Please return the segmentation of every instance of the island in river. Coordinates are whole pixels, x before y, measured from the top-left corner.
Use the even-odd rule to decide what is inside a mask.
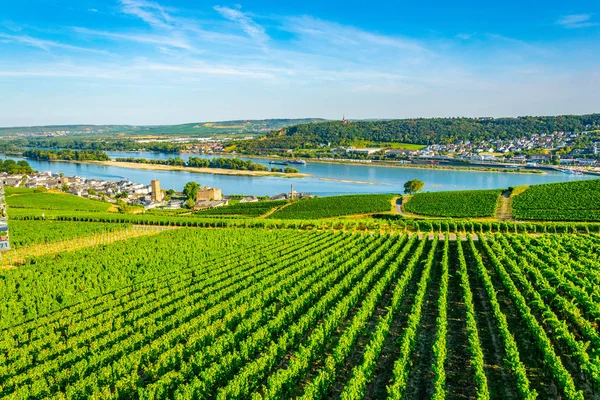
[[[182,171],[206,174],[227,175],[260,177],[271,176],[290,178],[302,178],[310,176],[310,174],[300,173],[289,173],[266,171],[234,170],[236,169],[190,167],[184,166],[175,166],[159,164],[150,164],[133,162],[109,161],[64,161],[56,160],[60,162],[77,163],[93,164],[106,166],[146,170],[167,171]]]

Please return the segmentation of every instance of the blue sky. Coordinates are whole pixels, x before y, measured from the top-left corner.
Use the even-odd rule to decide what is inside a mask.
[[[351,118],[391,118],[449,116],[503,116],[573,114],[600,112],[600,5],[599,1],[508,1],[491,3],[477,1],[279,1],[253,0],[233,3],[217,1],[133,0],[39,0],[17,1],[0,0],[0,126],[82,123],[162,124],[217,120],[304,117],[340,118],[344,113]]]

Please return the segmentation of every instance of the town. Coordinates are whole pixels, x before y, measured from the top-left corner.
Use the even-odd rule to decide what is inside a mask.
[[[147,210],[152,209],[168,209],[173,210],[187,208],[196,211],[228,205],[231,200],[241,203],[250,203],[262,201],[269,201],[310,198],[311,194],[295,192],[292,184],[290,191],[272,196],[224,195],[220,188],[204,187],[198,186],[193,199],[193,204],[189,204],[189,197],[182,192],[177,192],[172,189],[162,189],[159,180],[152,180],[150,186],[125,180],[116,182],[98,179],[92,179],[67,175],[48,172],[37,172],[29,175],[0,173],[1,186],[18,187],[42,190],[59,191],[85,198],[94,199],[116,204],[123,204],[142,207]]]

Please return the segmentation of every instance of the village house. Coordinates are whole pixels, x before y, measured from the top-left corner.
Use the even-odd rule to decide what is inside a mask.
[[[197,203],[199,201],[218,201],[222,200],[222,194],[221,189],[216,188],[204,187],[197,191],[196,199]]]
[[[220,207],[228,205],[228,200],[197,200],[194,206],[194,210],[202,210],[211,208]]]

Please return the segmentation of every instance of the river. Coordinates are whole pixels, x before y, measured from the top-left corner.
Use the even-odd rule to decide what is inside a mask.
[[[419,179],[425,183],[424,191],[464,190],[504,188],[511,186],[570,181],[595,178],[588,175],[573,175],[550,171],[546,174],[529,174],[451,170],[389,167],[370,165],[351,165],[335,163],[312,163],[308,161],[307,165],[291,166],[313,176],[301,178],[229,176],[225,175],[201,174],[182,171],[156,171],[87,164],[27,160],[29,164],[38,171],[51,171],[69,176],[76,175],[82,177],[117,181],[127,179],[138,183],[149,184],[152,179],[159,179],[163,188],[181,190],[186,183],[193,180],[205,186],[222,188],[224,194],[273,195],[289,191],[291,183],[295,190],[321,196],[357,193],[401,193],[405,182],[411,179]],[[111,158],[132,157],[151,159],[166,159],[174,155],[168,154],[145,152],[107,152]],[[269,160],[245,158],[268,166]],[[181,158],[186,159],[192,156],[212,158],[212,156],[182,154]],[[17,156],[8,158],[19,160]]]

